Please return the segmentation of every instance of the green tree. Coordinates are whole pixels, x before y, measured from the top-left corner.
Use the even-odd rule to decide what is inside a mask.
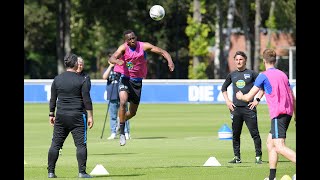
[[[25,60],[24,58],[25,73],[24,71],[25,78],[51,78],[55,76],[57,72],[55,67],[56,63],[55,40],[56,35],[55,31],[56,27],[55,14],[52,10],[54,9],[54,0],[49,0],[44,2],[40,1],[35,1],[25,0],[24,3],[24,48]]]
[[[229,70],[222,67],[223,63],[228,63],[224,58],[224,51],[220,53],[219,63],[213,62],[208,56],[208,46],[214,46],[215,41],[219,43],[216,47],[223,48],[226,43],[226,35],[224,30],[227,26],[228,1],[206,0],[194,0],[191,4],[189,0],[169,0],[157,2],[153,0],[136,0],[132,1],[122,0],[70,0],[66,1],[42,0],[24,0],[24,28],[25,78],[39,79],[52,78],[63,69],[62,57],[66,52],[71,51],[83,57],[86,63],[85,70],[94,78],[101,78],[101,72],[107,65],[107,55],[120,45],[123,41],[122,32],[127,29],[133,29],[137,34],[139,40],[146,41],[165,49],[170,53],[177,67],[173,73],[169,72],[166,61],[161,57],[152,53],[148,53],[148,71],[147,78],[157,78],[161,79],[174,78],[180,79],[197,78],[223,78],[222,74]],[[256,47],[254,43],[255,37],[255,11],[256,0],[251,0],[245,1],[236,1],[232,32],[239,27],[243,30],[247,30],[246,37],[250,39],[251,45],[251,57]],[[273,21],[276,26],[275,32],[284,31],[291,33],[294,38],[296,29],[295,10],[296,0],[277,0],[275,4]],[[269,14],[272,0],[261,1],[261,24],[257,32],[266,27],[271,18]],[[166,15],[162,21],[154,21],[149,16],[149,10],[155,3],[160,4],[166,9]],[[65,6],[65,10],[59,9],[59,3]],[[193,10],[196,1],[198,11]],[[215,13],[219,10],[219,19]],[[63,13],[67,9],[67,15]],[[242,16],[245,12],[247,17]],[[59,21],[60,17],[64,21]],[[66,25],[61,26],[61,22]],[[218,22],[219,26],[215,27]]]
[[[209,42],[208,37],[208,35],[210,31],[209,25],[204,23],[201,23],[201,14],[205,14],[206,13],[205,4],[205,0],[194,0],[193,5],[191,5],[190,11],[193,12],[193,17],[190,16],[192,15],[188,15],[187,20],[188,26],[186,27],[185,32],[189,38],[189,55],[198,58],[190,64],[189,67],[189,72],[188,77],[191,79],[207,79],[206,73],[205,73],[208,63],[207,59]]]

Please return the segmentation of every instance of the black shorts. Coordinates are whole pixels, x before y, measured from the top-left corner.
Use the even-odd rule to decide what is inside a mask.
[[[272,139],[284,138],[285,140],[286,136],[286,132],[289,126],[292,116],[286,114],[282,114],[277,117],[272,119],[271,122],[271,128],[270,132],[272,135]]]
[[[119,92],[121,91],[125,91],[127,92],[129,97],[128,98],[128,102],[131,102],[135,104],[139,104],[140,102],[142,86],[142,80],[137,80],[131,79],[127,77],[125,77],[121,76],[119,82]]]

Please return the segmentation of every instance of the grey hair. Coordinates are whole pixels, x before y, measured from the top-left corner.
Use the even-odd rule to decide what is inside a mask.
[[[80,63],[84,64],[84,61],[82,57],[80,56],[79,55],[77,59],[78,61],[78,65]]]

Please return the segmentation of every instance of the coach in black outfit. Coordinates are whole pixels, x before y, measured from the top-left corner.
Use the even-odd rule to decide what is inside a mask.
[[[70,53],[65,56],[64,63],[66,67],[66,71],[55,77],[52,83],[51,90],[49,121],[52,126],[54,126],[52,141],[51,146],[48,152],[48,178],[56,178],[55,172],[55,168],[59,155],[59,149],[62,147],[65,140],[71,131],[76,148],[76,158],[77,156],[79,174],[78,175],[79,178],[91,178],[91,176],[86,173],[87,151],[87,127],[92,128],[94,123],[93,118],[93,109],[88,82],[84,77],[76,73],[78,66],[78,56]],[[83,115],[84,113],[83,104],[87,113],[87,119]],[[57,107],[56,113],[54,112]]]
[[[234,56],[234,60],[237,70],[234,71],[228,74],[223,84],[221,89],[223,96],[230,111],[231,118],[232,122],[233,144],[234,158],[228,163],[241,163],[240,142],[240,137],[242,130],[243,122],[245,122],[253,139],[254,143],[256,156],[255,163],[260,164],[262,163],[261,139],[258,128],[257,116],[257,112],[256,107],[264,94],[262,90],[258,93],[256,100],[252,99],[249,103],[247,102],[237,100],[236,94],[239,90],[245,94],[249,92],[253,85],[258,73],[252,70],[247,69],[246,66],[247,57],[245,53],[241,51],[237,51]],[[227,87],[232,83],[233,90],[233,102],[228,98]]]

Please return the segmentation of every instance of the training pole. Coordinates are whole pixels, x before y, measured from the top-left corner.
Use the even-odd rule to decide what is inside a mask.
[[[108,104],[106,115],[104,121],[104,123],[101,136],[100,139],[104,138],[103,137],[105,126],[108,114],[110,103],[112,95],[114,84],[112,80],[111,84],[112,83],[111,93],[110,94],[110,98]]]

